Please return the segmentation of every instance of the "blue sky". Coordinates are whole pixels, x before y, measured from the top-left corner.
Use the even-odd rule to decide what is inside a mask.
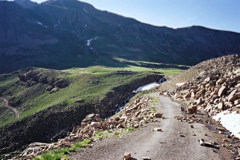
[[[134,18],[142,22],[150,24],[157,26],[165,26],[173,28],[178,28],[190,26],[195,25],[199,25],[215,29],[232,31],[240,33],[240,0],[81,0],[84,2],[91,3],[96,9],[104,10],[128,17]],[[40,3],[46,0],[31,0]]]

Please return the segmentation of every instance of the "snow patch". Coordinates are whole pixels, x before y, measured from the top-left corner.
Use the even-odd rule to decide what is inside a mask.
[[[177,86],[181,86],[186,83],[184,82],[180,83],[176,83]]]
[[[227,110],[228,111],[224,111],[220,113],[213,117],[213,119],[218,120],[216,121],[220,121],[221,124],[227,129],[236,137],[240,138],[240,114],[239,114],[235,111],[236,112],[231,112]]]
[[[44,24],[42,23],[38,21],[37,20],[37,24],[42,25]]]
[[[87,40],[86,46],[90,46],[91,45],[91,41],[94,40],[96,40],[100,37],[95,37],[95,38]]]
[[[133,93],[136,93],[144,91],[149,90],[160,85],[159,83],[154,82],[140,87],[136,90],[133,91]]]

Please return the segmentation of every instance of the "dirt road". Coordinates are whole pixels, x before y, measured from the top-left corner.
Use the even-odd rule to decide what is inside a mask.
[[[159,122],[152,123],[140,129],[133,132],[131,136],[127,136],[123,138],[113,139],[107,139],[102,141],[96,142],[92,148],[87,148],[86,150],[77,152],[70,157],[70,159],[75,160],[122,160],[124,152],[130,152],[132,155],[132,160],[141,160],[145,157],[149,157],[153,160],[213,160],[230,159],[229,155],[225,154],[225,150],[221,148],[217,149],[201,146],[198,141],[199,139],[212,140],[220,143],[224,135],[213,133],[209,130],[202,124],[194,123],[194,128],[190,128],[190,124],[176,120],[174,117],[177,116],[183,116],[183,113],[179,110],[180,105],[171,101],[169,98],[159,96],[155,93],[150,96],[159,97],[159,102],[155,102],[158,107],[158,112],[161,112],[167,118],[159,120],[161,121]],[[163,130],[162,132],[152,131],[155,127],[159,127]],[[197,136],[193,136],[194,133]]]
[[[18,110],[11,106],[9,104],[8,100],[4,98],[0,97],[0,100],[3,100],[4,104],[4,108],[5,107],[11,110],[15,113],[16,118],[19,118],[20,114],[19,114]]]

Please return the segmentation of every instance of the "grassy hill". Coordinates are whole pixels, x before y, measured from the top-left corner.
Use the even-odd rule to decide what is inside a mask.
[[[58,70],[39,68],[30,68],[18,71],[8,74],[4,74],[0,75],[0,97],[4,98],[10,102],[8,103],[19,111],[20,117],[16,118],[12,111],[4,107],[1,100],[0,115],[0,146],[1,148],[0,153],[4,153],[18,149],[27,144],[36,141],[43,141],[48,142],[62,131],[64,132],[59,136],[63,136],[76,125],[79,125],[81,121],[87,114],[94,113],[99,113],[103,118],[111,115],[115,112],[116,104],[121,104],[126,97],[130,95],[133,90],[140,86],[154,81],[158,81],[161,76],[165,74],[176,74],[183,71],[179,69],[154,69],[137,66],[130,66],[123,68],[111,68],[100,66],[96,66],[85,68],[74,68],[66,70]]]

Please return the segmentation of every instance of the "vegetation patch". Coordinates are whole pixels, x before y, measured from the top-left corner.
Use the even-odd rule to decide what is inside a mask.
[[[52,150],[48,152],[44,153],[33,159],[34,160],[59,160],[63,159],[67,160],[69,159],[68,156],[72,150],[73,151],[84,149],[84,147],[88,146],[89,143],[91,143],[91,140],[85,140],[83,141],[74,143],[72,146],[72,147],[67,148],[63,148]]]

